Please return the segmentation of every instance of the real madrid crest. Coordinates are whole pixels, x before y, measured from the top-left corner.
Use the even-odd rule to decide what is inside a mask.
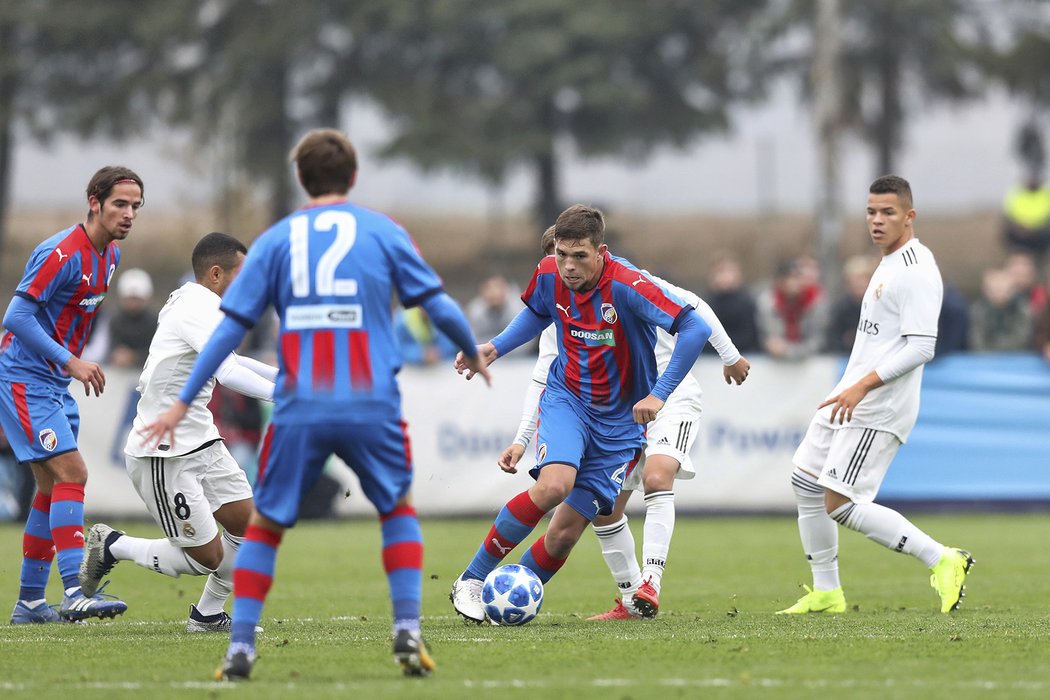
[[[615,307],[610,303],[604,303],[601,305],[602,317],[608,324],[613,324],[617,321],[618,317]]]
[[[880,299],[883,291],[883,286],[884,286],[881,282],[877,287],[874,292],[874,296],[876,300]]]
[[[195,530],[190,522],[184,522],[182,527],[184,536],[192,538],[195,534]]]

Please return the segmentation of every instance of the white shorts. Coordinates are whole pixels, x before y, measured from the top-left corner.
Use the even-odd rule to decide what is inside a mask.
[[[624,481],[622,489],[643,491],[642,477],[646,459],[654,455],[667,455],[679,462],[680,466],[675,479],[691,479],[695,477],[695,469],[692,464],[689,453],[697,435],[700,417],[698,411],[672,405],[670,413],[662,410],[657,414],[657,418],[649,425],[645,435],[647,443],[642,458]]]
[[[252,498],[252,490],[244,472],[230,454],[224,443],[220,440],[199,451],[183,456],[170,458],[125,456],[127,469],[132,483],[152,516],[172,544],[179,547],[193,547],[207,544],[218,534],[218,527],[212,513],[224,504]]]
[[[872,428],[852,427],[833,428],[825,417],[817,414],[811,422],[804,438],[794,454],[792,461],[795,466],[818,477],[818,484],[830,490],[848,497],[855,503],[869,503],[874,500],[891,463],[902,442],[893,434]]]

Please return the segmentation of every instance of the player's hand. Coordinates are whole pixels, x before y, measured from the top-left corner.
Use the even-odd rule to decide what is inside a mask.
[[[101,366],[96,363],[83,360],[75,356],[71,355],[65,366],[66,371],[75,379],[83,383],[85,390],[85,396],[90,396],[93,388],[95,396],[99,396],[103,393],[105,385],[105,376]]]
[[[498,356],[498,352],[493,344],[489,342],[477,346],[477,355],[473,358],[468,358],[461,350],[457,355],[454,363],[454,367],[459,375],[466,373],[466,379],[471,380],[475,374],[481,374],[486,381],[487,385],[491,386],[491,378],[486,369]]]
[[[633,408],[633,416],[636,423],[643,424],[647,424],[656,418],[656,415],[663,406],[665,402],[654,395],[650,394],[635,404]]]
[[[839,425],[852,420],[854,409],[870,391],[883,385],[882,380],[875,371],[871,371],[855,383],[838,394],[829,398],[818,406],[818,410],[822,409],[827,406],[833,406],[829,422],[834,423],[837,416]]]
[[[522,457],[525,449],[525,447],[518,443],[513,443],[501,453],[498,463],[501,469],[506,473],[513,474],[517,473],[516,465]]]
[[[156,420],[137,431],[141,438],[140,444],[151,448],[155,448],[162,443],[174,447],[175,428],[182,420],[188,409],[188,405],[177,399],[173,406],[167,411],[159,416]]]
[[[750,365],[749,361],[742,356],[734,365],[723,366],[723,375],[726,383],[731,385],[734,381],[739,387],[747,378],[749,373]]]

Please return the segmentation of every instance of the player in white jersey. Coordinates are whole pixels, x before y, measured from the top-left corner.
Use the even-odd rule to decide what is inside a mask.
[[[904,179],[893,175],[877,178],[870,187],[867,205],[867,223],[871,239],[884,255],[865,292],[855,341],[844,375],[819,408],[793,458],[792,484],[796,497],[801,541],[813,575],[813,587],[797,603],[779,613],[844,612],[847,607],[838,572],[838,524],[859,532],[892,550],[913,555],[931,569],[931,585],[940,596],[942,613],[957,609],[964,594],[964,581],[974,561],[969,552],[942,546],[899,513],[873,502],[894,455],[910,433],[917,418],[923,364],[933,358],[943,291],[942,280],[932,252],[913,235],[915,214],[910,186]]]
[[[692,479],[696,474],[688,454],[696,437],[701,409],[701,389],[695,378],[689,373],[670,396],[646,431],[646,448],[625,478],[611,515],[595,517],[593,526],[601,544],[603,556],[622,596],[613,609],[589,619],[600,620],[656,617],[659,605],[658,598],[675,520],[673,485],[675,479]],[[499,465],[507,473],[516,473],[516,466],[535,432],[539,399],[544,389],[550,364],[558,352],[557,340],[552,326],[540,334],[539,354],[524,402],[521,422],[513,442],[501,454]],[[646,273],[662,287],[694,307],[712,329],[709,341],[724,362],[723,373],[727,383],[734,381],[739,385],[746,379],[750,365],[739,353],[711,308],[695,294]],[[626,505],[635,490],[643,490],[646,507],[642,554],[644,567],[640,568],[636,557],[635,542],[624,513]],[[667,366],[674,348],[675,339],[658,328],[655,352],[659,372]],[[550,255],[553,248],[553,226],[541,239],[541,251]]]
[[[200,352],[223,317],[219,307],[222,295],[238,273],[247,250],[239,240],[222,233],[209,233],[198,242],[191,257],[196,280],[172,292],[160,313],[158,324],[138,386],[141,396],[133,426],[125,446],[126,467],[133,484],[166,538],[157,539],[134,538],[99,522],[90,529],[80,579],[83,590],[93,590],[117,561],[128,560],[167,576],[177,577],[184,574],[209,576],[198,604],[190,606],[187,632],[230,631],[230,617],[223,609],[232,587],[232,571],[235,553],[242,540],[253,505],[251,487],[243,471],[227,449],[207,407],[215,380],[245,395],[272,401],[277,368],[232,353],[191,406],[176,431],[177,454],[169,454],[172,444],[144,445],[139,432],[174,403]],[[224,526],[221,535],[216,522]]]

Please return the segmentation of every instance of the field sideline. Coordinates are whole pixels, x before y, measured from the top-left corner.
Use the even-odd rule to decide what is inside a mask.
[[[113,571],[110,589],[129,603],[129,612],[112,622],[65,625],[0,627],[0,696],[7,698],[287,698],[291,697],[432,698],[719,698],[1037,698],[1050,696],[1050,549],[1045,544],[1050,515],[908,515],[945,543],[970,548],[977,560],[962,611],[942,616],[924,568],[909,557],[891,553],[853,533],[843,532],[841,558],[849,613],[833,616],[784,617],[771,614],[794,601],[809,578],[792,517],[679,519],[657,620],[598,624],[584,618],[610,608],[615,594],[593,535],[587,534],[563,571],[549,584],[541,617],[523,628],[468,627],[455,617],[446,596],[452,579],[464,566],[491,522],[479,520],[425,520],[427,551],[424,578],[424,633],[439,666],[429,679],[402,679],[389,651],[389,607],[378,552],[378,524],[371,520],[304,524],[287,535],[278,560],[278,575],[264,614],[258,661],[251,683],[236,685],[209,681],[226,644],[220,636],[187,635],[182,631],[188,606],[197,600],[203,580],[186,576],[174,581],[125,562]],[[21,527],[0,526],[0,588],[13,605],[17,589]],[[151,535],[151,523],[128,523],[131,534]],[[53,571],[49,601],[58,602],[57,571]],[[640,543],[641,517],[631,520]]]

